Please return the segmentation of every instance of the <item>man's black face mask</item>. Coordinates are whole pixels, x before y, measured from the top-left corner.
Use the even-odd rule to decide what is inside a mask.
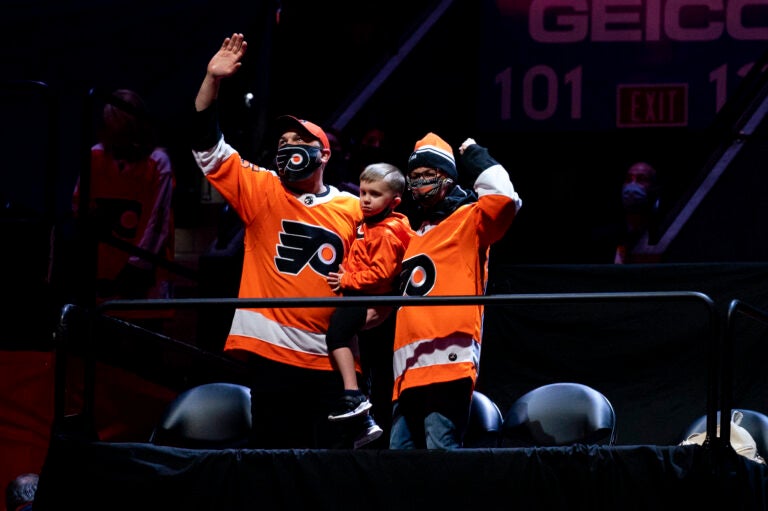
[[[311,176],[321,166],[322,149],[317,147],[305,145],[285,145],[278,150],[275,160],[278,173],[281,179],[287,182],[291,182],[300,181]]]

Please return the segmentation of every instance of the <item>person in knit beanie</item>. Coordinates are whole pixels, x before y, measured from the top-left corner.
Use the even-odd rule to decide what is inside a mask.
[[[408,172],[421,168],[432,169],[433,172],[427,172],[421,175],[415,180],[409,181],[409,187],[415,200],[423,208],[429,208],[442,200],[458,179],[458,174],[453,152],[449,144],[435,134],[430,132],[423,138],[416,143],[414,150],[408,160]]]
[[[431,131],[417,141],[408,160],[407,186],[424,217],[406,249],[402,264],[401,287],[403,296],[480,295],[486,290],[489,247],[506,233],[522,203],[505,168],[489,155],[488,150],[469,138],[458,148],[462,173],[474,185],[471,191],[460,186],[457,162],[450,144]],[[480,360],[483,306],[477,305],[444,305],[427,307],[412,305],[397,310],[393,359],[394,381],[390,449],[455,449],[462,447]]]

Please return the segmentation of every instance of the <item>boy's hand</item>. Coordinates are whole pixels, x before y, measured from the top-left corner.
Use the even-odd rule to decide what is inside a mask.
[[[342,276],[345,272],[344,267],[340,265],[338,272],[330,272],[327,278],[327,282],[331,288],[332,291],[336,292],[340,291],[341,287],[341,280]]]

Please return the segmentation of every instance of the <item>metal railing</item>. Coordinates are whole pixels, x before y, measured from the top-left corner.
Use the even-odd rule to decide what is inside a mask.
[[[738,299],[734,299],[730,302],[727,313],[725,329],[720,355],[722,366],[720,372],[721,376],[720,397],[720,426],[721,436],[730,446],[731,420],[731,414],[734,400],[733,391],[733,356],[736,340],[736,330],[737,318],[742,317],[750,318],[768,326],[768,312],[746,303]],[[718,410],[715,410],[715,417]]]
[[[718,316],[713,300],[705,294],[693,291],[666,291],[662,292],[636,292],[525,294],[502,294],[475,296],[439,296],[429,297],[373,296],[318,298],[267,298],[257,299],[235,298],[205,298],[146,300],[116,300],[102,303],[90,312],[85,340],[84,361],[84,389],[82,414],[84,423],[93,425],[94,420],[95,372],[99,334],[96,319],[115,311],[172,309],[249,308],[299,308],[360,306],[415,306],[500,305],[529,304],[625,302],[691,302],[702,305],[703,313],[706,319],[706,338],[708,358],[706,399],[707,427],[705,445],[720,444],[730,445],[729,436],[717,437],[717,412],[720,407],[720,371],[717,360],[723,348]],[[60,346],[65,351],[67,346]]]

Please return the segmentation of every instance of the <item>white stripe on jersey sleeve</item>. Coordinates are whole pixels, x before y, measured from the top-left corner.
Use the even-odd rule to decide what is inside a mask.
[[[211,148],[204,151],[193,151],[193,155],[197,164],[203,172],[206,175],[214,171],[228,158],[237,151],[225,141],[223,137]]]

